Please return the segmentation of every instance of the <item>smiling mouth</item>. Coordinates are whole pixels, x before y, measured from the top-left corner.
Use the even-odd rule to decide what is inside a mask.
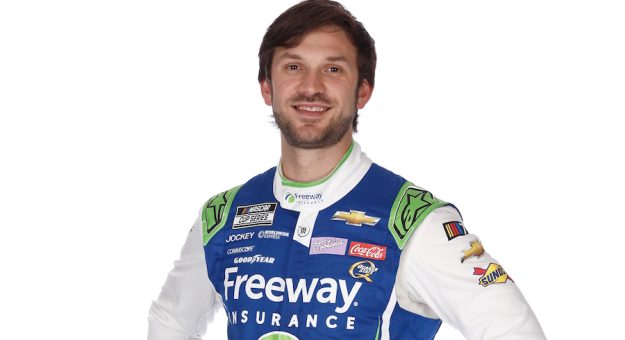
[[[294,108],[299,111],[313,113],[321,113],[325,112],[331,108],[329,107],[323,106],[319,106],[305,105],[307,106],[301,105],[295,105]]]

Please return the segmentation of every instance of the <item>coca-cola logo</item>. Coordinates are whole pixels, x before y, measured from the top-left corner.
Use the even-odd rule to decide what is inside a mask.
[[[386,258],[386,253],[387,247],[359,242],[351,241],[349,249],[349,255],[354,256],[370,259],[384,261]]]

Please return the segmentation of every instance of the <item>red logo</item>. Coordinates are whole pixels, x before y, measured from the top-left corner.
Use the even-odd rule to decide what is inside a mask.
[[[359,242],[351,241],[349,249],[349,255],[354,256],[370,259],[382,261],[386,259],[386,253],[387,247]]]

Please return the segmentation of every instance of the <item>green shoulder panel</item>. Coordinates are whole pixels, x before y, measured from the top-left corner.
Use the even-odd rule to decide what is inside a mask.
[[[232,204],[233,199],[240,188],[240,185],[229,190],[216,195],[210,198],[205,204],[202,210],[203,245],[206,246],[210,240],[224,225],[227,219],[228,214]]]
[[[432,210],[447,205],[447,203],[436,198],[429,192],[415,186],[411,182],[406,182],[402,187],[397,195],[392,207],[388,227],[396,242],[400,250],[404,247],[410,236]]]

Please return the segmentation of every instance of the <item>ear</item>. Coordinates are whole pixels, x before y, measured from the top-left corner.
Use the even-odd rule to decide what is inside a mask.
[[[373,89],[366,79],[364,79],[362,83],[359,87],[357,93],[357,101],[356,105],[357,109],[363,109],[368,102],[371,97]]]
[[[266,105],[271,106],[272,106],[272,93],[270,81],[266,78],[260,82],[260,84],[261,94],[263,98]]]

